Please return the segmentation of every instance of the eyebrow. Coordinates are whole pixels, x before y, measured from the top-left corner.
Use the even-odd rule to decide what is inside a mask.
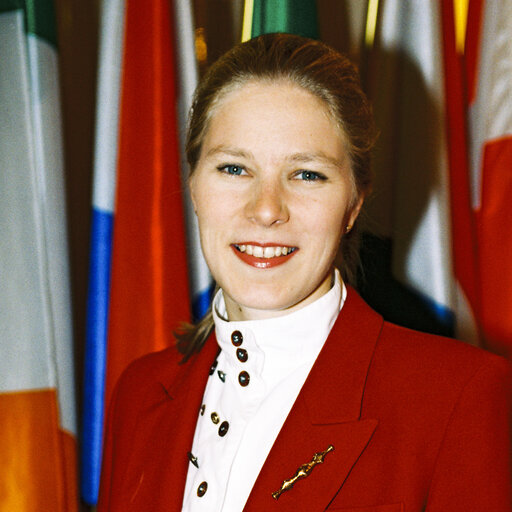
[[[220,154],[218,153],[238,158],[254,159],[252,153],[241,149],[229,147],[224,145],[219,145],[212,148],[207,152],[206,157],[208,158],[215,155]]]
[[[296,163],[307,163],[315,161],[321,161],[336,167],[343,167],[343,161],[330,156],[321,151],[318,152],[308,153],[296,153],[289,156],[286,160]]]
[[[285,160],[294,163],[308,163],[316,161],[320,161],[336,167],[343,167],[343,161],[330,156],[321,151],[317,152],[295,153],[286,157]],[[206,157],[211,157],[221,153],[231,157],[247,159],[255,159],[252,153],[244,150],[223,145],[219,145],[212,148],[207,152]]]

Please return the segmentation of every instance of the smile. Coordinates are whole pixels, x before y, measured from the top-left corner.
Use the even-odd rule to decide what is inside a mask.
[[[296,247],[278,246],[265,246],[265,247],[258,245],[243,244],[239,245],[235,244],[235,248],[241,252],[259,258],[272,258],[281,256],[285,256],[291,252],[295,251]]]
[[[245,263],[257,268],[263,269],[270,268],[280,265],[286,262],[297,252],[298,248],[294,247],[274,245],[260,245],[245,243],[247,244],[232,244],[231,246],[238,257]]]

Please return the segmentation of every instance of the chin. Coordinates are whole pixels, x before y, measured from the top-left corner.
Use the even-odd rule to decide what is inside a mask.
[[[301,302],[303,300],[289,295],[285,297],[278,295],[278,291],[273,291],[248,295],[244,289],[242,293],[231,296],[233,300],[243,308],[244,308],[260,312],[262,316],[268,315],[271,316],[282,314],[288,309],[293,307]]]

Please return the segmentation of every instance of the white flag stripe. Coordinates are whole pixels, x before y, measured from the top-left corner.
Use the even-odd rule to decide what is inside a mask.
[[[198,78],[197,66],[195,52],[194,26],[190,2],[186,0],[177,0],[174,2],[175,8],[177,55],[179,88],[178,86],[179,97],[178,108],[182,179],[184,191],[184,205],[186,221],[188,262],[189,266],[189,278],[192,300],[210,288],[212,281],[209,270],[204,259],[201,247],[197,220],[188,190],[188,178],[189,170],[185,155],[185,142],[188,113]]]
[[[0,76],[0,109],[2,116],[0,127],[0,219],[1,225],[0,248],[0,279],[2,291],[0,295],[0,334],[2,353],[0,360],[0,392],[53,387],[57,385],[50,371],[46,349],[48,330],[46,324],[48,305],[48,297],[44,290],[45,281],[43,268],[44,258],[38,191],[34,166],[34,154],[29,94],[28,54],[22,11],[0,14],[0,54],[2,58],[2,72]]]
[[[469,127],[471,143],[470,148],[470,155],[472,194],[473,208],[479,209],[481,202],[481,171],[484,142],[493,140],[512,133],[512,109],[503,108],[503,105],[512,103],[512,44],[510,38],[512,31],[512,2],[505,0],[493,0],[489,6],[484,9],[480,48],[480,52],[477,65],[477,86],[475,102],[470,106],[469,113],[470,122]]]
[[[118,136],[120,102],[121,74],[124,22],[125,0],[112,0],[105,2],[101,2],[100,43],[99,51],[97,101],[95,135],[94,164],[93,206],[100,211],[112,213],[115,209],[116,178],[117,173]]]
[[[451,265],[451,241],[446,137],[444,119],[444,90],[443,77],[441,21],[438,3],[415,0],[404,2],[395,0],[383,2],[382,24],[380,35],[382,51],[398,72],[398,78],[394,81],[396,106],[394,111],[388,111],[387,127],[399,123],[398,144],[393,150],[395,154],[386,161],[394,163],[393,218],[393,230],[394,274],[400,281],[427,296],[437,304],[453,309],[454,303],[454,281]],[[402,56],[398,68],[391,55]]]
[[[1,224],[0,251],[2,292],[0,296],[0,338],[2,354],[0,361],[0,392],[10,392],[54,388],[58,388],[59,414],[63,428],[76,434],[72,327],[71,319],[69,273],[65,215],[66,211],[63,169],[63,156],[57,57],[55,50],[50,44],[34,35],[26,35],[23,10],[8,12],[0,15],[0,54],[2,58],[2,72],[0,76],[0,109],[3,113],[0,128],[0,216]]]
[[[45,285],[49,299],[47,314],[47,324],[49,329],[47,346],[49,362],[54,368],[51,374],[55,372],[62,426],[67,430],[76,433],[73,345],[71,317],[70,271],[68,260],[68,254],[62,135],[59,83],[58,58],[54,47],[35,35],[28,35],[29,62],[31,91],[32,127],[34,135],[35,167],[39,189],[38,194],[42,224],[45,255],[46,281]]]
[[[189,0],[175,0],[174,4],[175,8],[175,18],[177,45],[177,52],[179,75],[179,91],[180,99],[179,103],[185,115],[183,119],[186,123],[186,117],[191,104],[192,98],[198,79],[198,73],[195,54],[195,49],[194,26],[192,10]],[[184,134],[184,129],[179,131]],[[183,124],[180,128],[186,128]]]

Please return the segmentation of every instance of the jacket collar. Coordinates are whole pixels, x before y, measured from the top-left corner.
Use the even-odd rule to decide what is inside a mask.
[[[262,469],[244,510],[248,511],[265,510],[307,510],[313,512],[325,509],[341,488],[348,475],[369,442],[378,423],[377,419],[360,419],[366,379],[378,337],[383,326],[383,319],[369,308],[353,289],[349,288],[347,301],[311,371]],[[279,489],[284,480],[293,477],[301,465],[310,462],[315,453],[325,451],[331,444],[335,449],[326,454],[323,463],[314,468],[306,478],[297,481],[291,489],[283,493],[276,502],[271,493]]]
[[[383,319],[368,306],[352,288],[348,288],[347,301],[312,369],[302,389],[302,394],[307,406],[312,424],[340,423],[357,420],[360,416],[366,379],[378,337],[383,325]],[[334,407],[338,403],[343,407]]]

